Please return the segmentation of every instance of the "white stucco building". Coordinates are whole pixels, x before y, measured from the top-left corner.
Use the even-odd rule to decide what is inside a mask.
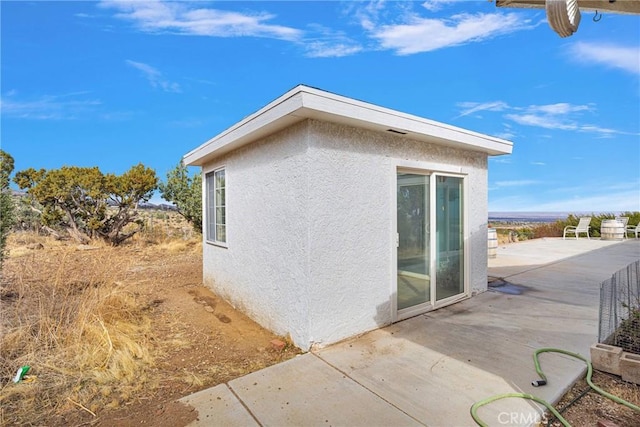
[[[184,163],[203,167],[204,259],[204,283],[266,328],[291,338],[298,347],[307,350],[313,345],[325,345],[460,300],[487,290],[487,172],[488,156],[512,153],[510,142],[304,86],[298,86],[184,156]]]

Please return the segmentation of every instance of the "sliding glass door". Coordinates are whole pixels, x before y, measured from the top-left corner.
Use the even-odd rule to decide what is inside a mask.
[[[436,260],[437,271],[436,300],[438,301],[464,293],[464,253],[463,249],[464,237],[463,223],[462,178],[447,176],[437,176],[436,183]]]
[[[397,171],[397,290],[396,297],[398,318],[405,318],[456,299],[465,293],[464,256],[464,231],[463,178],[438,174],[420,173]]]
[[[399,310],[423,304],[430,301],[430,260],[429,181],[430,176],[406,173],[398,173],[397,186],[397,281],[397,306]]]

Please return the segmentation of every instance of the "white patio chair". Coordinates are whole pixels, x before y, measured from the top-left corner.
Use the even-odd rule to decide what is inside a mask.
[[[625,238],[629,232],[634,234],[636,239],[639,237],[640,233],[640,222],[638,225],[632,226],[627,226],[625,230]]]
[[[625,231],[623,235],[624,240],[625,239],[627,238],[626,234],[627,224],[628,226],[629,217],[615,217],[615,220],[621,222],[623,225],[623,230]]]
[[[579,236],[579,233],[586,233],[588,239],[590,239],[589,230],[590,226],[589,225],[591,221],[592,217],[584,217],[580,218],[578,226],[566,226],[563,231],[563,241],[568,233],[573,233],[577,240]]]

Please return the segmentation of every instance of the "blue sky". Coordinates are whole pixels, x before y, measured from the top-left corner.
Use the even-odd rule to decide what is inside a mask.
[[[544,10],[499,9],[490,1],[438,1],[415,2],[385,1],[365,2],[268,2],[151,2],[129,1],[79,2],[1,2],[1,146],[15,158],[16,170],[28,168],[57,168],[65,165],[98,166],[105,172],[121,173],[140,162],[155,169],[163,179],[184,154],[300,83],[390,108],[514,141],[514,154],[489,160],[489,211],[548,211],[579,212],[640,210],[640,17],[606,13],[598,23],[592,20],[593,12],[583,11],[579,31],[570,38],[560,38],[548,27]]]

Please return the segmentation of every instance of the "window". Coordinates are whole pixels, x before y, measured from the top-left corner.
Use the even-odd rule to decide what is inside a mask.
[[[225,168],[220,168],[206,175],[207,213],[207,240],[219,243],[226,243],[226,191]]]

